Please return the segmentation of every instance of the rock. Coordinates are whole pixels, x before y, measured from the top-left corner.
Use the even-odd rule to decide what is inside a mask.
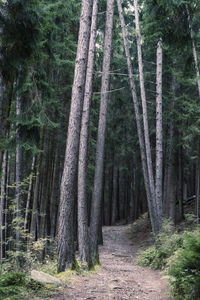
[[[42,284],[51,284],[59,286],[63,285],[63,284],[60,280],[55,277],[41,271],[32,270],[31,273],[31,279],[33,279],[33,280],[38,282]]]

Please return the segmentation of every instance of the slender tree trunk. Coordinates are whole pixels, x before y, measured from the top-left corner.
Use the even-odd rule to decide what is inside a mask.
[[[3,164],[2,170],[1,187],[0,204],[0,264],[2,263],[4,248],[3,244],[4,242],[3,228],[4,224],[4,210],[6,199],[6,192],[7,174],[8,156],[8,152],[6,151],[4,151]]]
[[[41,177],[42,161],[42,159],[43,155],[41,151],[40,153],[37,160],[36,175],[36,179],[34,188],[33,199],[32,212],[31,217],[31,221],[30,232],[32,236],[33,240],[36,240],[38,233],[38,227],[37,229],[39,211],[38,204],[39,194],[39,190]],[[45,132],[43,127],[41,130],[40,145],[40,149],[43,149],[44,139],[44,134]]]
[[[35,155],[34,155],[32,160],[31,171],[29,182],[28,194],[27,197],[26,208],[25,215],[24,226],[24,230],[26,230],[27,229],[28,219],[29,212],[30,206],[31,195],[32,191],[33,181],[33,177],[35,166]]]
[[[136,32],[137,48],[138,56],[139,76],[140,78],[140,85],[142,104],[143,114],[144,134],[145,145],[146,151],[147,166],[149,179],[150,188],[151,196],[152,201],[155,203],[156,211],[155,209],[156,215],[158,210],[156,202],[155,193],[155,189],[153,171],[152,162],[151,151],[149,133],[148,116],[147,111],[146,98],[144,82],[143,67],[142,55],[141,42],[141,36],[139,23],[138,2],[139,1],[135,0],[134,1],[135,18]],[[160,228],[160,224],[158,224],[159,229]],[[157,215],[156,218],[157,220]]]
[[[9,205],[9,200],[10,192],[9,194],[10,188],[10,164],[11,166],[10,159],[10,155],[8,155],[7,168],[6,186],[6,190],[5,205],[5,212],[4,217],[5,215],[4,221],[5,219],[4,224],[5,228],[4,233],[5,249],[4,247],[5,253],[7,253],[7,251],[9,244],[7,241],[7,240],[9,236],[9,230],[8,226],[9,222],[9,213],[8,209]]]
[[[170,197],[169,193],[170,193],[170,167],[173,162],[173,154],[174,134],[174,122],[172,118],[170,118],[169,124],[169,128],[168,139],[166,147],[167,151],[166,150],[165,167],[165,171],[164,186],[163,205],[163,213],[166,218],[169,218],[170,208],[171,203],[169,199]],[[175,101],[176,89],[176,79],[174,75],[172,77],[171,89],[172,95],[172,110],[174,110]]]
[[[101,201],[102,183],[103,171],[104,149],[105,136],[106,122],[107,108],[108,100],[109,80],[110,62],[111,56],[112,34],[113,23],[114,7],[114,0],[107,0],[106,27],[105,32],[104,51],[103,68],[102,73],[101,96],[101,100],[99,117],[98,132],[96,151],[95,175],[94,178],[94,186],[92,198],[92,208],[91,212],[90,233],[90,238],[92,261],[94,264],[98,259],[98,231],[100,216],[101,210],[100,212]]]
[[[22,213],[23,190],[22,186],[23,174],[23,155],[21,147],[21,127],[18,121],[17,120],[16,127],[16,215],[17,221],[16,238],[16,242],[17,248],[19,247],[20,233]],[[19,95],[16,98],[16,116],[17,118],[21,118],[22,112],[22,97],[23,96]]]
[[[113,188],[112,205],[112,225],[114,225],[116,221],[117,209],[117,197],[118,181],[118,166],[116,165],[114,165],[113,183]]]
[[[199,102],[200,100],[200,73],[198,63],[197,51],[196,50],[194,36],[192,28],[192,26],[190,14],[187,3],[186,6],[187,14],[188,18],[188,22],[190,33],[191,40],[192,42],[192,46],[194,62],[196,71],[197,81],[198,90],[199,96]]]
[[[162,42],[161,38],[158,42],[157,49],[157,66],[156,87],[156,199],[158,216],[160,225],[162,224],[162,213],[163,215],[162,206],[162,185],[163,163],[163,152],[162,139],[163,141],[162,132],[162,80]]]
[[[51,238],[54,238],[56,235],[57,219],[59,202],[60,190],[60,152],[59,145],[57,146],[54,164],[53,178],[52,189],[50,206],[50,210],[51,228]]]
[[[77,52],[74,75],[74,79],[72,91],[71,106],[69,119],[68,132],[65,157],[64,167],[61,186],[60,206],[59,215],[58,244],[58,271],[60,272],[65,270],[66,268],[73,267],[75,258],[74,255],[74,237],[73,235],[74,231],[73,227],[74,197],[74,193],[75,177],[77,173],[79,142],[81,119],[83,104],[83,100],[85,84],[87,60],[88,56],[88,49],[90,33],[90,25],[93,0],[82,0],[82,4]]]
[[[2,123],[3,109],[3,79],[2,72],[0,69],[0,124]],[[0,151],[0,171],[1,169],[3,157],[3,151]],[[2,132],[1,128],[1,124],[0,126],[0,139],[1,137]],[[2,32],[2,28],[0,28],[0,35]],[[2,56],[0,53],[0,60],[2,60]]]
[[[0,74],[0,124],[2,120],[3,110],[3,79],[1,71]],[[0,57],[1,59],[1,54]]]
[[[155,235],[159,230],[159,227],[157,223],[155,196],[153,199],[149,187],[150,185],[147,167],[146,153],[145,152],[144,138],[141,124],[140,117],[139,106],[136,91],[133,75],[131,60],[130,52],[129,50],[128,41],[125,22],[124,20],[122,8],[120,0],[117,0],[118,8],[118,10],[120,18],[121,25],[124,44],[125,51],[127,62],[129,77],[130,84],[133,102],[134,106],[136,121],[138,136],[139,140],[140,150],[142,165],[146,193],[147,197],[150,216],[152,227],[152,229]]]
[[[88,138],[88,132],[90,112],[90,107],[92,95],[92,89],[94,66],[95,51],[96,37],[97,24],[98,4],[98,0],[94,0],[93,5],[92,17],[90,39],[88,57],[88,62],[86,76],[85,90],[83,107],[81,128],[80,139],[79,153],[78,176],[78,235],[79,253],[80,261],[89,266],[90,262],[89,255],[89,245],[88,222],[87,209],[86,186],[86,176],[87,160]]]
[[[113,167],[112,165],[109,169],[108,174],[109,175],[108,182],[108,203],[107,220],[107,224],[105,225],[111,225],[112,213],[112,203],[113,187]]]
[[[179,146],[178,153],[178,196],[179,212],[179,216],[180,220],[183,220],[184,216],[183,199],[183,155],[182,146]]]
[[[170,163],[168,174],[168,187],[169,191],[168,192],[169,210],[169,218],[174,225],[176,221],[176,196],[177,178],[177,172],[176,174],[177,169],[173,158],[172,161]]]
[[[199,219],[200,215],[199,217],[200,200],[200,141],[198,138],[197,147],[197,154],[196,171],[196,210],[197,220],[197,224],[199,224]]]
[[[3,78],[1,77],[2,75],[0,74],[0,138],[6,138],[7,135],[9,131],[9,127],[10,123],[8,120],[8,118],[10,114],[11,104],[13,93],[13,83],[11,83],[9,95],[5,98],[3,92]],[[4,151],[0,149],[0,169],[2,168],[3,154]]]
[[[196,50],[194,36],[193,32],[191,19],[189,9],[187,3],[186,5],[187,14],[188,18],[188,22],[190,31],[190,35],[192,43],[193,56],[194,60],[195,67],[196,71],[197,83],[199,98],[199,102],[200,100],[200,73],[198,63],[197,51]],[[199,223],[199,208],[200,204],[199,191],[199,170],[197,173],[197,178],[196,195],[197,213],[197,220]],[[197,168],[198,170],[199,166],[199,159],[198,157]],[[198,156],[200,153],[200,152],[198,152]],[[200,139],[198,136],[198,140]],[[198,148],[199,150],[199,146],[198,144]],[[199,145],[199,140],[198,143]],[[198,191],[198,195],[197,193]]]
[[[47,219],[47,210],[50,206],[50,196],[52,175],[53,150],[53,146],[51,137],[50,132],[46,131],[46,134],[44,144],[44,155],[42,167],[43,168],[43,172],[42,191],[40,205],[40,217],[39,236],[40,238],[44,238],[46,237]]]

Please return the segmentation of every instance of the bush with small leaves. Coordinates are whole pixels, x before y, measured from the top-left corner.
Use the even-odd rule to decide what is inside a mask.
[[[13,295],[14,295],[18,294],[21,287],[26,286],[27,282],[27,276],[25,273],[21,272],[9,272],[5,274],[1,274],[0,283],[0,299],[3,299],[4,296]]]
[[[169,260],[168,264],[168,268],[167,270],[171,287],[171,291],[173,296],[178,299],[195,300],[199,299],[200,291],[200,229],[198,229],[193,232],[186,232],[184,236],[183,247],[175,252],[174,256]]]
[[[178,233],[173,230],[175,229],[171,226],[170,222],[165,220],[163,224],[163,228],[162,230],[157,237],[155,245],[152,246],[148,248],[140,254],[137,260],[137,264],[144,266],[149,266],[153,269],[163,269],[167,263],[168,258],[173,255],[176,250],[182,246],[183,240],[183,235]]]

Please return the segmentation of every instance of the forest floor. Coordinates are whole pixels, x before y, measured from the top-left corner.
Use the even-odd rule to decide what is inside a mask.
[[[67,288],[61,293],[51,298],[57,300],[73,299],[80,300],[86,299],[91,300],[95,299],[104,300],[109,300],[113,299],[120,300],[124,299],[131,300],[139,299],[140,300],[165,300],[170,299],[167,295],[167,283],[162,277],[161,272],[152,270],[146,267],[141,267],[136,264],[136,260],[138,255],[138,251],[150,242],[149,234],[142,233],[139,237],[137,236],[130,239],[131,233],[131,225],[118,225],[120,226],[106,227],[103,228],[104,245],[100,247],[100,254],[101,268],[93,273],[89,274],[81,274],[72,278],[71,282]]]

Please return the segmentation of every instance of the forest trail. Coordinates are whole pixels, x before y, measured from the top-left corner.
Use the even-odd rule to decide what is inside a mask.
[[[130,228],[128,225],[124,226],[119,226],[107,227],[103,227],[104,245],[100,247],[100,253],[101,269],[94,273],[89,275],[81,275],[74,278],[63,294],[57,295],[53,299],[57,300],[72,299],[81,300],[86,299],[91,300],[95,299],[102,300],[111,300],[113,299],[120,300],[124,299],[131,300],[137,299],[142,300],[165,300],[169,299],[166,295],[166,282],[161,276],[159,271],[155,271],[148,268],[144,268],[137,265],[136,261],[138,249],[141,244],[140,240],[137,244],[137,240],[131,240],[128,236],[130,232]]]

